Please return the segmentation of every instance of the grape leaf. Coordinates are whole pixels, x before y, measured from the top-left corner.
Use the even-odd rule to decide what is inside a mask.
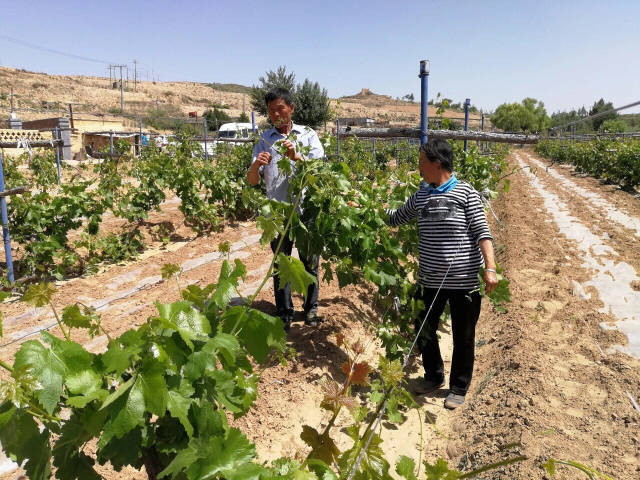
[[[246,268],[240,260],[236,259],[235,262],[235,266],[232,270],[230,263],[226,260],[222,264],[219,280],[215,290],[211,298],[212,301],[222,309],[227,307],[239,283],[239,279],[246,277]]]
[[[172,417],[177,418],[183,426],[189,437],[192,437],[194,430],[188,418],[188,414],[191,403],[191,399],[187,398],[177,391],[170,390],[168,393],[167,407]]]
[[[402,455],[399,459],[396,464],[396,471],[399,475],[407,480],[417,480],[417,479],[414,473],[415,468],[415,464],[414,460],[409,457]]]
[[[222,316],[223,330],[226,333],[237,332],[236,336],[241,344],[258,363],[264,362],[270,352],[274,348],[279,351],[284,351],[286,347],[286,337],[282,321],[278,318],[259,311],[242,306],[235,306],[228,309]]]
[[[368,385],[368,376],[371,371],[371,367],[365,362],[360,362],[353,364],[350,359],[349,361],[343,363],[342,368],[343,373],[348,376],[351,375],[351,383],[364,386]]]
[[[278,236],[279,232],[279,228],[278,223],[275,218],[271,217],[261,216],[257,218],[256,223],[259,229],[263,231],[260,241],[261,245],[265,245],[273,240]]]
[[[302,262],[298,259],[280,253],[278,256],[278,273],[282,284],[289,283],[293,291],[305,295],[309,286],[316,281],[315,277],[307,272]]]
[[[164,369],[159,363],[154,361],[145,363],[139,377],[141,384],[145,403],[147,411],[160,417],[165,414],[167,408],[168,396],[168,391],[164,375]]]
[[[457,470],[453,470],[449,468],[448,464],[443,458],[438,458],[436,462],[432,465],[427,461],[424,462],[426,476],[427,480],[457,480],[461,474]]]
[[[206,317],[201,313],[194,309],[191,303],[186,301],[180,301],[170,304],[164,304],[156,303],[163,325],[177,331],[181,337],[191,350],[193,350],[193,340],[199,340],[206,341],[208,338],[207,334],[210,333],[210,324]]]
[[[51,454],[49,430],[45,428],[41,431],[32,416],[24,411],[16,408],[10,404],[5,403],[0,406],[0,442],[5,453],[13,460],[19,464],[26,462],[23,466],[29,478],[37,480],[48,480],[50,476],[50,460]]]
[[[218,474],[223,477],[235,471],[251,461],[255,456],[255,448],[237,428],[230,428],[226,437],[215,436],[205,437],[193,437],[186,448],[180,451],[166,469],[160,473],[158,478],[163,478],[170,475],[174,478],[183,472],[189,480],[218,478]]]
[[[74,304],[75,305],[66,306],[62,311],[62,323],[72,328],[90,328],[91,324],[91,317],[82,313],[78,305]]]
[[[28,303],[36,307],[41,307],[49,304],[52,296],[57,290],[53,283],[41,283],[37,284],[31,285],[23,296],[21,301]]]
[[[390,387],[396,386],[403,380],[404,376],[402,368],[402,365],[399,360],[390,360],[380,354],[379,359],[379,365],[378,367],[385,386],[389,388]]]
[[[171,278],[175,275],[179,274],[181,272],[181,268],[179,265],[171,263],[167,263],[169,264],[164,264],[161,268],[161,274],[162,278],[166,280]]]
[[[41,388],[35,392],[35,396],[40,402],[47,412],[51,414],[55,409],[60,399],[63,389],[63,380],[65,372],[65,364],[49,349],[36,340],[29,340],[22,344],[19,351],[15,354],[14,368],[19,368],[25,366],[30,366],[30,373],[39,383]]]
[[[129,381],[134,380],[129,388],[125,383],[118,390],[124,390],[125,393],[120,394],[116,399],[107,404],[108,398],[102,408],[105,408],[106,403],[109,413],[109,418],[104,427],[103,435],[99,442],[99,447],[106,445],[113,437],[120,438],[139,425],[144,424],[145,403],[144,390],[141,379],[137,376],[133,376]]]
[[[311,447],[312,451],[310,457],[319,459],[328,464],[331,464],[337,460],[340,451],[333,440],[328,434],[320,435],[318,431],[308,425],[303,425],[303,429],[300,435],[300,437],[305,443]]]

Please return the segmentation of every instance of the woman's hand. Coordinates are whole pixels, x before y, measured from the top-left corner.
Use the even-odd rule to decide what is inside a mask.
[[[495,272],[485,269],[483,277],[485,284],[485,291],[487,294],[491,292],[496,288],[498,284],[498,280],[497,275]]]

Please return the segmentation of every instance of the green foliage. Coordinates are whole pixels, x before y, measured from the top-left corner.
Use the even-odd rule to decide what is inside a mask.
[[[250,119],[247,113],[243,111],[239,116],[237,120],[237,122],[242,123],[246,123],[250,122]]]
[[[388,310],[377,329],[389,356],[381,357],[377,371],[361,359],[364,349],[360,343],[339,341],[347,353],[344,383],[326,382],[322,405],[334,418],[323,432],[306,425],[302,438],[312,449],[305,462],[284,459],[267,466],[256,463],[254,446],[226,418],[243,416],[256,401],[259,373],[254,367],[288,351],[282,321],[249,306],[273,272],[273,265],[247,304],[232,306],[231,302],[247,272],[243,262],[224,260],[216,283],[200,288],[194,284],[181,292],[182,301],[156,304],[158,312],[139,327],[109,340],[106,352],[95,355],[70,339],[69,329],[86,329],[91,336],[102,330],[97,312],[79,303],[63,308],[60,322],[66,341],[43,332],[43,343],[35,339],[25,342],[15,356],[11,380],[0,384],[0,439],[8,455],[19,461],[28,460],[25,466],[31,478],[48,478],[52,461],[60,479],[99,478],[94,465],[110,463],[117,472],[127,465],[161,478],[244,478],[329,479],[345,478],[354,467],[357,479],[391,479],[391,466],[385,458],[381,437],[373,428],[375,419],[385,405],[384,421],[402,423],[407,409],[418,407],[405,387],[400,360],[411,334],[406,327],[421,306],[413,300],[417,239],[415,225],[395,230],[387,226],[384,205],[399,206],[417,189],[420,181],[410,163],[399,163],[389,169],[358,142],[347,143],[343,161],[304,160],[292,180],[292,194],[303,203],[303,215],[296,204],[266,200],[257,189],[248,189],[243,181],[251,154],[251,146],[234,149],[234,154],[218,158],[215,165],[196,157],[197,145],[186,138],[163,154],[151,146],[132,170],[118,163],[102,165],[95,198],[78,189],[86,205],[95,205],[97,213],[88,217],[79,209],[78,218],[99,218],[109,207],[117,215],[135,222],[160,203],[163,189],[177,193],[187,221],[200,231],[220,225],[221,217],[262,206],[259,224],[265,228],[267,238],[279,233],[295,237],[298,248],[308,254],[322,254],[325,279],[335,275],[341,285],[370,281],[380,303],[398,296],[401,308]],[[464,160],[461,176],[482,190],[497,190],[503,152],[497,152],[494,168],[485,168],[485,159],[473,150]],[[279,275],[303,294],[312,281],[299,260],[280,254],[277,259]],[[351,412],[354,423],[346,430],[353,444],[341,453],[331,437],[331,428],[343,406]],[[42,306],[51,302],[51,285],[31,286],[23,300]],[[413,478],[414,463],[402,458],[395,469],[405,478]],[[126,182],[126,176],[143,172],[145,180],[137,187]],[[350,391],[357,385],[371,385],[360,401]],[[161,271],[165,279],[178,275],[177,265],[166,265]],[[94,459],[82,450],[92,440],[97,445]],[[97,223],[88,221],[87,236],[97,235]],[[349,207],[347,200],[355,199],[362,207]],[[355,467],[361,453],[364,461]]]
[[[184,123],[182,110],[176,105],[175,105],[169,103],[158,105],[154,108],[147,111],[145,116],[142,119],[144,126],[163,131],[167,130],[175,132],[180,131]],[[120,113],[119,108],[117,113]]]
[[[607,102],[602,98],[595,102],[589,111],[589,117],[597,114],[601,114],[610,110],[613,110],[613,105],[611,102]],[[591,120],[593,131],[599,131],[602,124],[608,120],[615,120],[618,116],[618,112],[612,112],[605,114]]]
[[[221,125],[231,120],[231,118],[221,107],[215,106],[211,109],[209,109],[204,112],[203,116],[207,121],[207,127],[209,131],[217,131]]]
[[[623,133],[627,130],[627,125],[623,120],[619,118],[611,119],[603,121],[599,127],[599,131],[605,133]]]
[[[295,93],[295,107],[293,120],[297,123],[314,128],[329,120],[331,115],[328,97],[327,90],[320,87],[318,83],[306,79],[303,83],[297,86]]]
[[[574,165],[577,171],[601,178],[610,183],[617,183],[626,188],[631,189],[640,185],[640,141],[633,139],[621,139],[599,138],[588,142],[576,142],[547,140],[539,142],[535,148],[536,153],[560,163],[569,163]]]
[[[542,102],[532,98],[526,98],[520,103],[506,103],[499,106],[491,117],[492,124],[501,129],[508,132],[538,132],[547,128],[549,124],[549,118]]]
[[[251,89],[251,105],[253,110],[264,116],[268,115],[264,98],[266,93],[275,88],[283,88],[294,94],[295,92],[295,73],[287,73],[286,66],[280,66],[274,71],[270,70],[265,73],[266,77],[259,77],[259,85],[254,85]]]

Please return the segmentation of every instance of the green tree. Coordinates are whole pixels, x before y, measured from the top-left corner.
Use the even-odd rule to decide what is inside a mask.
[[[230,116],[221,108],[215,105],[212,109],[205,111],[203,115],[207,121],[207,127],[209,131],[217,131],[222,124],[231,120]]]
[[[267,111],[264,99],[265,94],[270,90],[276,88],[283,88],[295,94],[295,75],[293,72],[289,73],[286,72],[286,66],[279,66],[275,72],[271,70],[265,73],[266,77],[261,76],[259,79],[260,85],[254,85],[251,89],[250,95],[252,108],[257,112],[265,116],[267,115]]]
[[[610,119],[603,121],[599,128],[599,131],[605,133],[624,133],[627,126],[623,119],[617,118],[614,119]]]
[[[591,116],[605,112],[614,108],[612,102],[607,102],[602,98],[596,101],[592,107],[589,111],[589,115]],[[598,131],[600,127],[605,121],[614,119],[618,117],[617,112],[612,112],[593,119],[592,120],[593,131]]]
[[[330,119],[330,107],[327,90],[320,87],[318,83],[305,79],[304,83],[298,86],[295,93],[295,107],[293,119],[296,123],[309,126],[314,128]]]
[[[549,118],[542,102],[532,98],[526,98],[520,103],[506,103],[499,106],[491,118],[491,122],[497,127],[505,131],[517,132],[515,131],[530,132],[539,131],[548,127],[549,123]]]
[[[238,118],[238,122],[242,123],[246,123],[250,121],[249,118],[248,114],[246,112],[242,112],[239,116]]]

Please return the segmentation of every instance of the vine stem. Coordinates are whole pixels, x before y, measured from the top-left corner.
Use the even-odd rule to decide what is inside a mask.
[[[0,367],[1,367],[12,373],[13,373],[13,368],[8,364],[1,360],[0,361]]]
[[[49,304],[53,312],[59,327],[61,330],[64,336],[67,341],[71,341],[71,339],[69,333],[65,330],[57,312],[51,300],[50,299]]]
[[[280,237],[277,247],[275,251],[268,271],[260,285],[254,294],[249,297],[247,305],[251,305],[257,296],[264,287],[271,276],[279,253],[283,243],[285,235],[286,235],[291,225],[295,213],[298,206],[307,183],[307,172],[305,171],[303,175],[303,181],[300,188],[300,191],[296,197],[283,232]]]

